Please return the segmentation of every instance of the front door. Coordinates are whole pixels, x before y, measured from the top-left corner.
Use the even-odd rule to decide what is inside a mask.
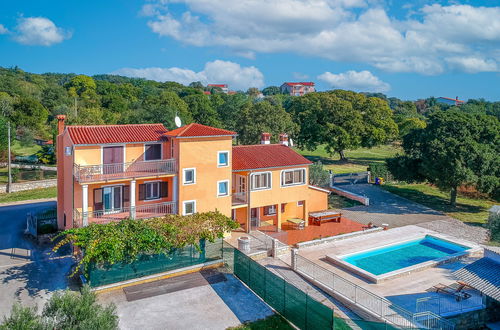
[[[254,229],[259,227],[260,225],[259,212],[260,208],[251,208],[251,229]]]
[[[108,147],[103,147],[103,174],[112,174],[119,173],[123,172],[124,152],[123,146],[112,146]]]
[[[103,199],[104,213],[114,213],[122,211],[122,186],[111,186],[109,187],[103,187]]]

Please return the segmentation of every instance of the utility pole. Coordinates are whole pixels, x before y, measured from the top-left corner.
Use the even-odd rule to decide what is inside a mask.
[[[12,187],[11,188],[12,183],[11,172],[11,131],[10,120],[8,123],[8,181],[7,185],[6,190],[7,193],[11,193]]]

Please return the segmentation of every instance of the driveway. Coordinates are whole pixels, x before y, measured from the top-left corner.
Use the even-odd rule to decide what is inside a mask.
[[[120,329],[211,329],[218,330],[236,326],[245,322],[249,322],[268,317],[274,313],[269,307],[235,277],[229,274],[219,274],[220,279],[213,281],[199,280],[195,277],[202,277],[199,272],[163,280],[98,294],[98,300],[102,303],[108,303],[113,302],[117,308]]]
[[[418,225],[425,228],[445,233],[474,242],[481,243],[488,240],[488,231],[484,228],[476,226],[471,226],[440,212],[398,196],[384,190],[377,186],[369,184],[356,184],[352,185],[339,185],[338,187],[344,190],[368,197],[370,200],[370,206],[359,206],[348,208],[342,210],[343,215],[348,218],[364,224],[371,222],[376,225],[387,224],[391,227],[399,227],[409,225]]]
[[[0,207],[0,254],[0,319],[5,315],[9,314],[13,303],[18,302],[28,306],[40,305],[53,291],[66,288],[68,284],[67,275],[73,262],[71,258],[62,254],[54,255],[50,253],[51,244],[37,244],[23,234],[26,224],[26,213],[40,211],[55,207],[55,202],[37,203]]]

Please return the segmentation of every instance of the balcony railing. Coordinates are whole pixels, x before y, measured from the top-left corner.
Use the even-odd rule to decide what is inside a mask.
[[[168,160],[144,161],[138,161],[125,163],[93,165],[74,165],[74,176],[79,183],[87,182],[120,179],[150,176],[153,175],[172,174],[176,173],[177,168],[175,159],[166,159]]]
[[[84,213],[75,209],[73,222],[74,227],[81,227],[93,223],[105,224],[107,223],[119,221],[129,218],[136,219],[143,219],[159,217],[169,214],[177,214],[177,202],[165,202],[163,203],[150,204],[131,207],[124,207],[119,210],[111,211],[96,211]]]
[[[245,204],[247,203],[247,193],[245,192],[238,192],[232,194],[232,206]]]

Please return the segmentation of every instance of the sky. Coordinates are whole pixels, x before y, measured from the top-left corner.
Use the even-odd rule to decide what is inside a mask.
[[[443,96],[463,99],[482,98],[493,101],[500,101],[500,0],[286,0],[91,0],[79,1],[57,0],[0,0],[0,67],[17,66],[26,71],[38,73],[51,72],[85,74],[90,75],[108,73],[188,84],[193,81],[208,83],[227,83],[232,90],[279,85],[286,81],[315,81],[318,90],[338,88],[371,92],[380,92],[406,100]]]

